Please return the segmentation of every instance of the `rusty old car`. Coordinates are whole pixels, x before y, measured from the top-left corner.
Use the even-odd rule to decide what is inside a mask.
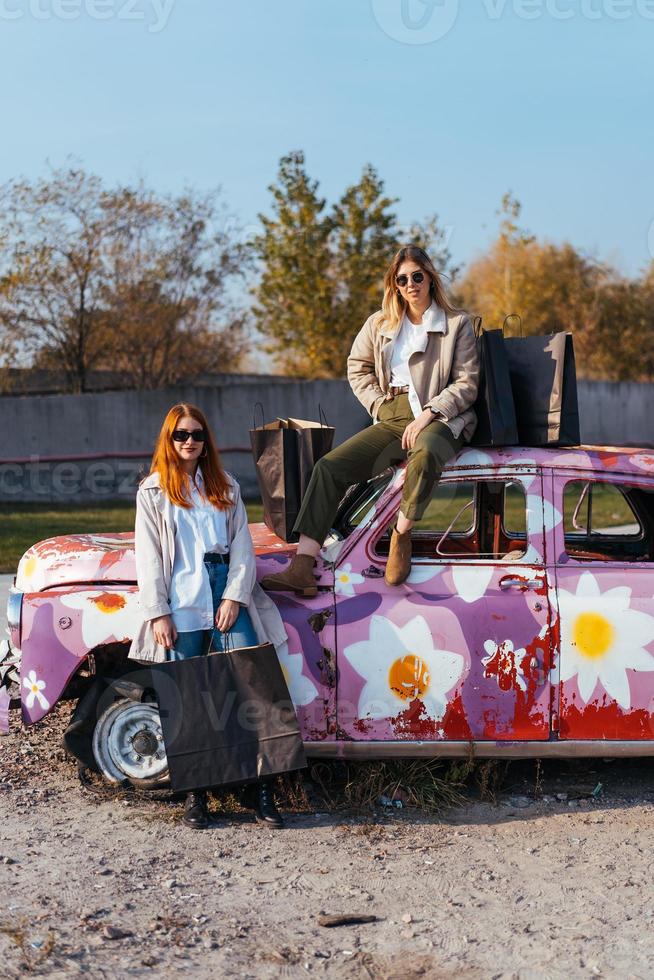
[[[310,599],[275,593],[289,640],[279,652],[309,756],[353,758],[475,756],[654,755],[654,452],[642,448],[580,447],[562,449],[463,449],[447,467],[415,532],[412,571],[406,584],[391,588],[383,581],[391,526],[399,507],[405,467],[395,467],[347,492],[317,565],[318,595]],[[165,782],[167,769],[158,709],[135,665],[125,659],[139,609],[132,534],[74,534],[38,542],[21,559],[8,604],[9,641],[5,646],[0,693],[0,722],[6,729],[11,708],[20,706],[25,726],[41,721],[61,699],[79,698],[67,736],[68,749],[112,780],[151,786]],[[259,577],[288,563],[294,549],[260,524],[252,524]]]

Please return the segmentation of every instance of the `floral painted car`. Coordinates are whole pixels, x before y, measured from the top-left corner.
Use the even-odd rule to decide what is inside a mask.
[[[313,599],[274,594],[290,638],[280,654],[309,755],[328,757],[619,755],[654,755],[654,453],[638,449],[581,447],[570,449],[465,449],[449,464],[414,535],[414,557],[408,582],[389,588],[383,579],[391,526],[400,504],[405,467],[394,468],[348,491],[317,564],[319,594]],[[158,713],[137,665],[124,661],[138,612],[132,534],[63,536],[35,544],[22,558],[8,604],[10,646],[1,665],[0,720],[6,723],[19,686],[24,724],[38,722],[63,698],[80,698],[66,738],[69,749],[113,779],[153,785],[166,777],[166,762]],[[251,525],[260,577],[285,565],[294,549],[259,524]]]

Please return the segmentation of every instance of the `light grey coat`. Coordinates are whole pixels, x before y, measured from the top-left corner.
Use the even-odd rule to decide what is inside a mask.
[[[440,413],[447,422],[458,420],[466,442],[470,440],[476,427],[477,419],[473,407],[478,391],[480,367],[472,321],[467,314],[443,314],[441,328],[429,330],[424,348],[413,353],[409,360],[409,372],[422,409],[429,407]],[[397,331],[386,327],[382,321],[382,315],[379,311],[368,318],[354,341],[347,363],[347,374],[353,393],[374,419],[390,385],[390,360]]]
[[[139,607],[143,618],[131,644],[129,658],[151,662],[164,662],[167,658],[167,650],[155,641],[151,621],[161,616],[171,614],[169,596],[175,552],[175,540],[172,504],[160,487],[159,473],[152,473],[140,484],[136,499],[135,548],[137,582],[139,590]],[[228,473],[233,504],[227,514],[227,520],[230,560],[226,587],[222,597],[236,601],[246,606],[259,642],[272,642],[275,647],[281,646],[287,637],[279,611],[273,602],[257,583],[254,548],[248,525],[247,514],[237,481]]]

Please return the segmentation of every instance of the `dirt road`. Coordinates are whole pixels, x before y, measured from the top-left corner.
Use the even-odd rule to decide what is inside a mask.
[[[287,828],[279,833],[260,829],[248,813],[216,814],[216,827],[201,834],[179,825],[180,802],[96,797],[80,786],[75,768],[58,747],[65,710],[35,729],[0,739],[0,958],[5,975],[120,977],[191,975],[195,978],[284,976],[524,978],[597,976],[650,978],[654,973],[654,763],[615,763],[546,766],[541,784],[536,786],[534,764],[512,768],[496,805],[472,801],[437,818],[406,809],[357,815],[308,811],[288,814]],[[326,929],[316,921],[321,912],[375,915],[376,922]]]

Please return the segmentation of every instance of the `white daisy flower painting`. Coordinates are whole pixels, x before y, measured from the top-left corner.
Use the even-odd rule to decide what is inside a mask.
[[[50,705],[43,692],[46,687],[46,683],[41,679],[38,678],[35,671],[32,669],[22,681],[24,687],[28,692],[25,698],[25,704],[28,709],[33,708],[35,699],[43,711],[47,711]]]
[[[575,678],[581,700],[586,704],[596,699],[601,700],[604,692],[624,710],[630,710],[632,703],[629,672],[641,671],[654,672],[654,655],[645,648],[654,643],[654,617],[630,607],[631,589],[625,586],[613,587],[602,592],[595,576],[589,572],[584,572],[579,579],[574,593],[559,587],[559,608],[561,635],[561,682],[565,683]]]
[[[82,637],[87,649],[112,639],[120,641],[132,638],[138,625],[138,598],[136,592],[94,590],[75,592],[60,597],[61,604],[69,608],[82,611]]]
[[[448,695],[461,681],[465,666],[464,656],[454,651],[437,647],[425,618],[417,614],[401,628],[382,615],[372,615],[368,638],[346,646],[343,651],[344,657],[365,682],[358,701],[358,718],[374,720],[393,718],[410,707],[415,700],[420,701],[429,717],[436,721],[441,720],[447,707]]]
[[[352,571],[352,564],[349,562],[335,570],[334,577],[334,587],[337,594],[348,596],[355,596],[355,586],[363,584],[365,580],[361,574]]]
[[[318,695],[318,690],[312,680],[303,673],[304,657],[301,652],[290,654],[287,641],[277,649],[278,657],[293,703],[297,707],[304,707],[312,703]]]

